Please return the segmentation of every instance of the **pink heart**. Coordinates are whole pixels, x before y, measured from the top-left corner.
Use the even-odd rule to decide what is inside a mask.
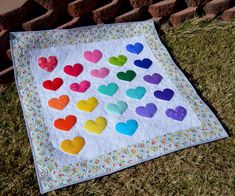
[[[97,50],[92,51],[94,52],[89,51],[85,51],[84,54],[83,53],[85,59],[91,62],[96,63],[102,58],[102,54],[101,51]]]
[[[64,68],[64,72],[69,75],[76,77],[83,71],[83,66],[80,64],[74,64],[73,66],[69,65],[66,65]]]
[[[90,86],[90,82],[86,80],[83,81],[79,83],[73,83],[70,85],[70,89],[73,91],[78,92],[82,92],[82,93],[86,91]]]
[[[108,69],[104,67],[103,68],[97,69],[92,70],[90,73],[92,76],[99,78],[103,78],[109,74],[109,69]]]
[[[38,65],[43,69],[49,72],[52,72],[54,68],[55,68],[57,64],[57,60],[56,56],[49,56],[48,58],[42,57],[41,56],[38,60]]]

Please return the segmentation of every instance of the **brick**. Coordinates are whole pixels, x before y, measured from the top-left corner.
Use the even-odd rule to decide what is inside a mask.
[[[229,9],[224,11],[221,17],[222,20],[227,21],[231,20],[235,18],[235,7],[233,7]]]
[[[136,8],[126,13],[115,18],[115,22],[123,22],[134,21],[143,20],[149,18],[149,15],[147,11],[147,7],[143,7],[139,8]]]
[[[9,3],[9,0],[1,0],[0,15],[0,25],[1,29],[11,29],[16,26],[21,24],[21,23],[32,15],[29,11],[29,10],[33,10],[36,8],[34,2],[27,0],[14,0]]]
[[[206,14],[203,18],[207,20],[211,20],[216,18],[216,14]]]
[[[29,21],[22,24],[22,28],[27,31],[42,29],[47,29],[52,28],[54,27],[56,22],[58,19],[58,15],[53,10],[49,10],[48,12],[43,15],[40,16]]]
[[[104,6],[97,9],[92,12],[94,21],[98,24],[106,22],[115,18],[118,14],[121,8],[122,3],[121,2],[120,0],[113,0],[112,2]]]
[[[154,17],[152,18],[155,24],[157,25],[161,25],[163,23],[164,19],[163,17]]]
[[[5,64],[8,60],[6,53],[6,51],[9,47],[9,31],[7,30],[4,30],[0,31],[0,66],[1,68],[2,64]]]
[[[217,15],[221,13],[225,10],[229,8],[231,6],[232,2],[232,0],[213,0],[209,2],[204,6],[204,8],[203,9],[206,14],[213,14]]]
[[[173,26],[176,26],[180,24],[186,20],[187,19],[193,18],[196,15],[197,7],[189,7],[185,9],[172,15],[171,14],[170,21]]]
[[[63,29],[74,28],[78,26],[81,22],[81,17],[76,17],[74,18],[68,22],[64,24],[59,26],[60,27],[56,27],[59,29]]]
[[[11,49],[8,49],[6,52],[6,54],[9,60],[12,60]]]
[[[129,0],[130,3],[133,8],[139,8],[137,7],[147,6],[155,3],[161,0]]]
[[[71,16],[76,17],[80,16],[85,13],[90,12],[96,8],[99,2],[99,0],[77,0],[68,4],[68,11]]]
[[[7,30],[4,30],[0,31],[0,53],[4,51],[2,50],[6,50],[9,46],[9,40],[8,42],[9,38],[9,31]]]
[[[208,2],[212,0],[185,0],[186,3],[188,7],[202,6]]]
[[[149,10],[150,14],[154,17],[164,17],[169,16],[174,13],[181,9],[182,7],[182,5],[180,0],[164,0],[166,1],[162,1],[158,3],[154,4],[150,6],[149,5]]]
[[[66,9],[67,7],[68,2],[69,4],[69,0],[33,0],[36,2],[45,8],[45,9],[50,10],[58,10],[63,8]]]

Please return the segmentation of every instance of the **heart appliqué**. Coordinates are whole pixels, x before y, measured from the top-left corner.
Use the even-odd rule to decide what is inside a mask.
[[[66,95],[61,95],[58,99],[56,98],[51,98],[48,102],[48,106],[54,109],[61,110],[62,110],[66,107],[70,100],[68,96]]]
[[[171,100],[174,95],[174,91],[170,89],[167,88],[162,91],[158,90],[154,92],[154,95],[156,98],[168,101]]]
[[[126,71],[126,73],[124,72],[119,72],[117,73],[117,77],[121,80],[127,81],[131,81],[136,77],[136,73],[134,71],[130,70]]]
[[[103,78],[107,76],[109,73],[109,69],[108,69],[104,67],[103,68],[97,69],[92,70],[90,73],[93,77],[99,78]]]
[[[56,56],[49,56],[48,58],[42,57],[41,56],[38,60],[38,63],[39,67],[40,67],[45,70],[49,72],[52,72],[56,66],[57,64],[57,60]]]
[[[54,123],[54,127],[61,130],[65,131],[69,131],[75,124],[77,120],[75,116],[71,115],[68,115],[65,119],[61,118],[55,120]]]
[[[85,59],[93,63],[97,63],[102,57],[102,54],[100,50],[93,50],[95,51],[90,52],[92,51],[85,51],[84,54],[83,53]]]
[[[174,109],[170,109],[172,108],[167,109],[165,113],[166,115],[167,116],[172,119],[179,121],[183,121],[183,120],[186,116],[187,115],[187,111],[184,107],[180,106],[178,106]]]
[[[146,82],[157,85],[158,84],[161,82],[162,78],[162,76],[160,74],[156,73],[152,74],[154,75],[145,75],[143,78]]]
[[[83,81],[79,83],[73,83],[70,85],[70,89],[75,92],[77,92],[84,93],[90,86],[90,82],[86,80]]]
[[[60,148],[59,146],[60,150],[61,150],[66,153],[72,155],[78,154],[83,148],[85,144],[85,142],[84,138],[77,136],[78,137],[74,137],[73,140],[68,140],[70,139],[63,140],[60,144]]]
[[[64,72],[69,75],[72,76],[77,77],[79,74],[80,76],[80,74],[83,70],[83,66],[80,64],[74,64],[73,66],[69,65],[66,65],[64,68]]]
[[[63,80],[60,78],[56,78],[54,79],[51,81],[52,80],[47,80],[42,83],[44,84],[42,84],[44,88],[50,90],[55,91],[59,89],[62,85],[63,84]]]
[[[140,106],[135,109],[137,110],[135,110],[137,114],[144,117],[151,118],[153,117],[157,110],[157,108],[155,104],[153,103],[149,103],[144,107],[145,106]]]
[[[81,100],[77,102],[77,108],[80,110],[88,112],[92,112],[97,106],[98,105],[98,101],[95,97],[91,97],[86,100]]]
[[[109,83],[107,86],[103,85],[99,86],[98,91],[99,92],[106,95],[111,96],[113,96],[116,92],[118,89],[119,88],[117,84],[113,83]]]
[[[86,121],[84,125],[84,129],[91,133],[100,134],[101,134],[107,125],[107,122],[105,118],[103,117],[97,117],[95,121],[91,120]]]
[[[152,61],[150,59],[146,58],[142,59],[144,60],[135,60],[134,63],[136,66],[142,68],[147,69],[152,65]]]
[[[131,119],[127,121],[125,122],[127,123],[120,122],[116,124],[115,128],[117,132],[124,135],[131,136],[135,133],[138,127],[138,122],[135,120]]]
[[[109,63],[117,66],[122,66],[126,63],[127,59],[127,57],[123,55],[120,55],[116,57],[113,56],[109,58]]]
[[[106,105],[106,110],[108,113],[121,115],[126,111],[128,106],[126,102],[120,101],[119,100],[116,104],[110,103]]]
[[[126,95],[131,98],[138,99],[138,100],[142,99],[142,98],[145,94],[146,93],[146,89],[143,87],[139,86],[134,89],[127,89],[126,91]]]
[[[140,54],[141,53],[143,49],[143,45],[140,43],[135,43],[134,45],[130,44],[129,43],[126,47],[127,51],[128,51],[134,54]]]

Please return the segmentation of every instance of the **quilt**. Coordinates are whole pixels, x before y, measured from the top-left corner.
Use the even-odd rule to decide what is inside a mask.
[[[11,45],[16,83],[23,111],[34,160],[40,191],[43,193],[70,185],[99,177],[172,152],[200,144],[228,137],[228,135],[216,117],[205,103],[201,99],[187,79],[173,61],[166,49],[161,42],[152,20],[140,22],[124,23],[84,27],[66,30],[52,30],[29,32],[17,32],[11,33]]]

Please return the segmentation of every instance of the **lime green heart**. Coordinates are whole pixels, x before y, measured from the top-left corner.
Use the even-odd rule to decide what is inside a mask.
[[[109,58],[109,63],[110,63],[117,66],[122,66],[126,63],[127,59],[127,57],[123,55],[120,55],[116,57],[113,56]]]

